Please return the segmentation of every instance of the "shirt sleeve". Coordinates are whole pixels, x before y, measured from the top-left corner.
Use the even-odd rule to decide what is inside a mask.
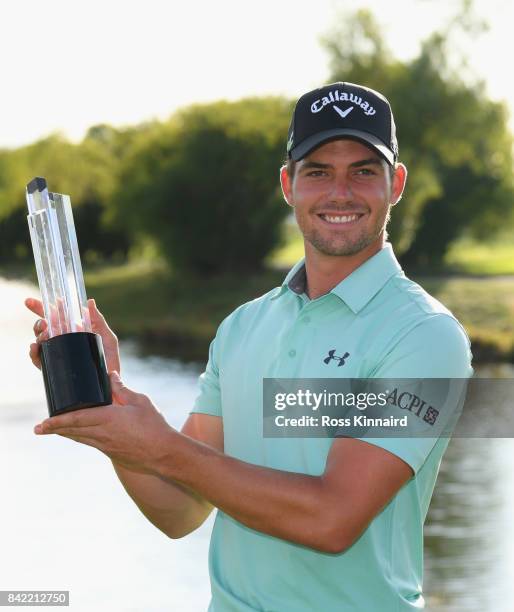
[[[468,336],[456,319],[446,314],[437,314],[421,323],[408,332],[379,363],[372,374],[373,378],[400,379],[414,378],[421,379],[439,378],[444,379],[468,379],[474,374],[471,364],[472,355]],[[408,437],[396,438],[383,436],[379,438],[368,437],[356,438],[381,447],[404,460],[413,470],[417,474],[438,441],[439,437]],[[442,455],[448,443],[437,445]]]
[[[219,328],[218,332],[210,344],[208,361],[204,372],[199,376],[198,383],[199,391],[190,414],[197,413],[201,413],[216,416],[222,416],[222,412],[221,391],[219,373]]]

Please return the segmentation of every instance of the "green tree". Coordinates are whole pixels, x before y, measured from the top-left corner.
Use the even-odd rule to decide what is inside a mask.
[[[150,236],[154,238],[161,252],[177,271],[207,275],[229,270],[238,271],[258,268],[271,249],[278,243],[281,233],[281,222],[287,213],[287,208],[281,200],[279,186],[279,170],[285,149],[285,140],[291,107],[289,102],[281,98],[252,98],[233,103],[225,102],[194,106],[177,113],[166,123],[143,135],[126,160],[121,172],[118,192],[115,200],[118,220],[125,223],[135,236]]]
[[[401,158],[409,169],[407,188],[401,203],[393,211],[389,231],[391,239],[403,260],[415,264],[436,265],[441,262],[451,242],[466,232],[478,236],[501,227],[506,217],[511,216],[514,188],[512,177],[512,138],[507,126],[506,105],[488,100],[484,83],[470,76],[455,50],[455,40],[480,32],[484,25],[473,18],[471,2],[465,2],[460,12],[442,30],[431,35],[423,42],[418,56],[409,61],[402,62],[393,57],[381,35],[381,29],[369,11],[361,10],[341,22],[323,41],[330,57],[331,79],[362,83],[383,92],[389,99],[395,113]]]
[[[120,139],[111,127],[110,143],[95,136],[94,128],[78,146],[69,142],[61,136],[56,134],[25,147],[0,153],[0,258],[5,261],[31,258],[30,242],[26,218],[27,213],[24,189],[27,182],[34,176],[42,176],[46,178],[52,191],[70,194],[81,254],[87,258],[92,256],[109,257],[127,252],[129,247],[127,234],[118,228],[110,226],[106,220],[106,209],[116,183],[119,158],[114,152],[114,143]]]

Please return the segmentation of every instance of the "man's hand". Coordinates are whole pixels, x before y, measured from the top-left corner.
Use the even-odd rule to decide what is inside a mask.
[[[113,462],[132,471],[147,474],[156,474],[156,467],[169,450],[174,434],[179,435],[174,429],[169,426],[162,415],[147,396],[133,391],[124,386],[116,372],[111,372],[110,377],[114,401],[114,405],[79,410],[48,418],[34,428],[36,434],[57,434],[96,448],[108,456]]]
[[[99,334],[102,338],[103,345],[106,361],[108,371],[113,371],[120,372],[120,361],[118,341],[117,337],[108,325],[104,317],[97,308],[94,299],[89,299],[88,304],[92,328],[93,332]],[[29,355],[33,363],[37,368],[41,369],[40,354],[40,343],[48,338],[47,327],[47,323],[44,317],[43,303],[39,300],[34,298],[27,298],[24,305],[32,312],[40,317],[35,323],[33,328],[36,338],[36,342],[30,345]]]

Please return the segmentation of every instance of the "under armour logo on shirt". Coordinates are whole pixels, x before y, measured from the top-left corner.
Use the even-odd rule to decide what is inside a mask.
[[[335,349],[328,351],[328,356],[323,360],[325,364],[328,364],[333,360],[339,361],[338,366],[339,367],[345,365],[345,360],[351,355],[347,352],[345,352],[343,356],[339,356],[335,355],[336,349]]]

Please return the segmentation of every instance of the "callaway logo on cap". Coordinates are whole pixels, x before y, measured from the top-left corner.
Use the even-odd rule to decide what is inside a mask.
[[[369,88],[346,82],[337,82],[306,93],[297,102],[289,129],[287,148],[288,156],[297,162],[314,149],[324,143],[340,137],[347,137],[360,141],[374,149],[390,164],[394,164],[398,157],[398,149],[395,124],[389,102],[383,95]]]

